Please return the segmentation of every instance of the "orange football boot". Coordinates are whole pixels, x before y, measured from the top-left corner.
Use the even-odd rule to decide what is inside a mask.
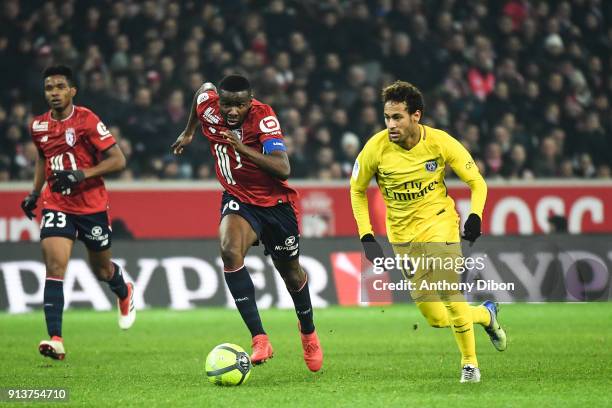
[[[269,359],[273,357],[273,349],[268,337],[266,334],[260,334],[253,337],[252,342],[252,348],[251,361],[253,365],[257,365],[261,364],[265,362]]]
[[[323,362],[323,351],[316,331],[309,334],[305,334],[301,332],[301,326],[298,322],[298,327],[300,328],[300,332],[303,350],[304,350],[304,360],[309,370],[313,372],[317,372],[321,369]]]

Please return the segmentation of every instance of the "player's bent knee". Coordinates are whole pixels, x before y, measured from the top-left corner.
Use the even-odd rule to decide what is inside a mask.
[[[426,316],[427,321],[430,326],[436,328],[444,328],[448,327],[448,322],[446,318],[447,317],[442,318],[438,316]]]
[[[306,283],[306,277],[299,274],[293,274],[290,276],[284,277],[285,284],[287,289],[292,292],[297,292],[301,290],[304,286]]]
[[[448,327],[448,318],[444,310],[441,310],[445,313],[441,313],[437,311],[431,311],[420,308],[423,315],[426,319],[428,323],[431,327],[438,328],[443,328]]]
[[[104,281],[108,281],[113,278],[114,272],[114,267],[111,263],[108,267],[106,266],[103,267],[99,266],[92,267],[92,269],[98,280]]]
[[[54,278],[59,279],[63,278],[63,277],[65,273],[65,267],[57,266],[53,266],[51,267],[47,266],[46,271],[46,278]]]
[[[67,267],[67,265],[61,262],[51,260],[46,262],[46,278],[63,278]]]
[[[222,245],[221,250],[221,257],[225,268],[234,269],[240,267],[244,262],[244,257],[241,250],[234,246],[226,246],[228,247]]]
[[[422,314],[426,319],[429,326],[436,328],[445,328],[449,326],[448,318],[445,308],[435,307],[433,306],[438,303],[430,302],[419,302],[418,307]]]
[[[275,266],[279,272],[285,283],[287,289],[292,292],[296,292],[301,290],[307,282],[307,278],[306,274],[300,266],[298,262],[290,261],[286,263],[285,262],[275,261]]]

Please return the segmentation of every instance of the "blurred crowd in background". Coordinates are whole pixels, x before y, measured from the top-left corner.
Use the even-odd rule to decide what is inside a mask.
[[[413,83],[425,94],[424,124],[444,129],[461,141],[472,154],[487,179],[579,178],[609,178],[612,160],[612,0],[545,1],[541,0],[383,0],[357,1],[343,0],[311,1],[271,0],[177,1],[95,0],[29,1],[3,0],[0,21],[0,180],[31,180],[37,153],[29,134],[29,120],[46,111],[41,73],[49,65],[61,63],[71,66],[77,75],[78,93],[74,103],[91,108],[106,123],[128,158],[128,168],[114,177],[122,179],[214,179],[214,167],[206,140],[199,136],[178,161],[168,148],[185,126],[194,91],[206,80],[217,84],[226,73],[243,73],[251,79],[256,98],[272,106],[280,119],[292,165],[292,178],[343,179],[349,177],[354,159],[367,139],[384,128],[380,89],[398,78]]]

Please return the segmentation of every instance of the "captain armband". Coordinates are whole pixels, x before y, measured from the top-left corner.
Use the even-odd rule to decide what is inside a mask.
[[[263,142],[263,150],[264,154],[269,154],[273,152],[274,151],[286,151],[286,147],[282,139],[273,138],[267,140]]]

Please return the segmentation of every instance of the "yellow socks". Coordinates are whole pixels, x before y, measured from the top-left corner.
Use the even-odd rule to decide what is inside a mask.
[[[490,315],[487,309],[482,306],[470,306],[465,302],[416,302],[417,306],[430,325],[434,327],[442,328],[451,326],[450,322],[452,322],[452,329],[460,351],[462,355],[462,364],[472,364],[477,367],[478,366],[475,348],[475,340],[473,328],[473,323],[484,325],[490,324]]]
[[[470,306],[465,302],[444,302],[444,306],[446,307],[452,327],[454,336],[462,356],[462,365],[471,364],[478,368],[478,362],[476,356],[475,338],[473,329],[472,314],[470,310]]]

